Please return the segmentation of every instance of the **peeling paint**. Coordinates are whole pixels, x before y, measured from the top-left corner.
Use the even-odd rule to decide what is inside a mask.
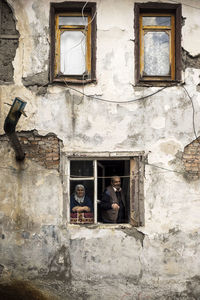
[[[191,68],[200,69],[200,54],[198,54],[194,56],[192,56],[189,52],[184,49],[182,49],[183,65],[183,69],[185,70],[187,68]]]
[[[75,85],[50,83],[48,78],[50,53],[49,1],[43,0],[15,1],[9,0],[16,21],[15,25],[20,36],[16,52],[13,58],[14,82],[8,85],[3,83],[0,87],[0,196],[1,200],[0,221],[0,277],[8,283],[11,278],[27,280],[40,291],[46,290],[50,294],[64,300],[71,299],[91,300],[144,299],[200,299],[199,285],[200,271],[199,253],[200,249],[199,221],[200,202],[199,198],[200,190],[199,179],[186,175],[185,162],[189,163],[192,171],[199,172],[198,151],[197,146],[191,149],[197,156],[184,158],[186,146],[195,143],[194,125],[198,137],[200,133],[200,128],[197,121],[200,116],[200,74],[199,39],[200,27],[199,22],[198,1],[182,1],[182,81],[191,98],[186,93],[182,84],[170,86],[161,91],[161,87],[151,85],[135,86],[134,77],[134,45],[136,40],[134,30],[134,0],[97,0],[97,82],[84,85]],[[114,151],[116,159],[118,152],[135,156],[136,152],[148,154],[148,164],[145,164],[144,185],[145,226],[136,229],[129,224],[114,226],[99,224],[75,226],[66,222],[69,194],[68,187],[67,160],[69,154],[80,159],[89,158],[101,153],[106,153],[108,158]],[[15,160],[14,152],[4,134],[3,123],[9,108],[5,103],[11,104],[16,95],[27,101],[27,118],[20,119],[17,130],[26,150],[26,157],[21,167]],[[56,139],[48,145],[48,137]],[[110,99],[120,103],[109,103]]]
[[[22,78],[23,84],[26,86],[35,86],[33,85],[43,86],[48,84],[48,73],[46,72],[42,72],[32,75]]]

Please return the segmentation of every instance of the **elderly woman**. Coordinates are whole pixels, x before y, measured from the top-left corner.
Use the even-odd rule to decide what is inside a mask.
[[[79,184],[75,186],[75,191],[73,195],[71,196],[70,203],[70,211],[73,212],[92,212],[93,210],[92,202],[91,201],[89,197],[85,195],[85,188],[83,185]]]

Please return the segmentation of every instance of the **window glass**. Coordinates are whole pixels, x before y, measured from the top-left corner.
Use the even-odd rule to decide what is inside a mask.
[[[61,35],[60,56],[60,65],[61,73],[65,75],[82,75],[86,70],[86,39],[84,33],[80,31],[64,31]]]
[[[92,180],[78,180],[74,181],[70,181],[70,195],[73,195],[75,193],[75,189],[76,185],[82,184],[85,188],[85,195],[87,195],[90,199],[93,204],[94,200],[94,181]]]
[[[90,224],[94,223],[94,180],[76,180],[72,181],[71,179],[70,184],[70,222],[74,224]],[[77,191],[76,188],[83,191],[85,190],[85,194],[80,195]],[[81,185],[85,188],[83,189],[81,186],[77,187],[77,185]]]
[[[169,37],[168,33],[164,32],[165,31],[159,32],[151,31],[153,32],[146,32],[144,36],[144,74],[150,76],[165,76],[170,75],[170,70],[169,49]]]
[[[171,17],[152,17],[144,16],[143,19],[143,25],[146,26],[170,26],[171,24]]]
[[[105,203],[104,199],[105,201],[106,188],[111,185],[111,177],[116,175],[120,177],[121,179],[121,187],[123,191],[125,203],[123,224],[124,223],[129,223],[130,203],[130,161],[128,160],[99,160],[97,163],[98,168],[97,169],[98,180],[97,181],[97,199],[101,201],[99,203],[98,201],[97,212],[97,220],[100,222],[104,222],[106,223],[104,218],[102,216],[102,211],[105,215],[105,211],[103,212],[103,207],[101,203],[103,198],[104,198],[103,202]]]
[[[60,16],[59,19],[59,25],[82,25],[86,26],[87,24],[87,17],[83,16],[73,16],[75,17],[69,16]]]
[[[73,177],[79,177],[83,176],[92,177],[93,175],[93,161],[72,160],[71,162],[70,171],[71,169],[70,176]]]

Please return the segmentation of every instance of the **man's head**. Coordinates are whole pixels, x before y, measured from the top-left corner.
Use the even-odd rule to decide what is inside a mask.
[[[121,185],[121,181],[119,176],[112,176],[111,179],[111,185],[117,189],[117,190],[120,189]]]

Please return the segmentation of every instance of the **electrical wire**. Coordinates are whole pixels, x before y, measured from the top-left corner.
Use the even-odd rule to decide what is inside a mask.
[[[143,100],[149,97],[151,97],[160,92],[166,88],[169,86],[166,86],[156,91],[155,92],[145,96],[134,99],[133,99],[126,101],[117,101],[105,99],[98,97],[90,95],[86,95],[85,93],[78,90],[69,86],[65,80],[66,79],[63,79],[65,83],[68,88],[77,92],[81,94],[86,97],[98,100],[105,102],[111,103],[124,104],[133,102]],[[182,85],[181,85],[185,91],[187,95],[191,102],[193,112],[192,116],[193,124],[193,130],[195,137],[199,143],[198,138],[196,131],[195,124],[195,111],[194,104],[192,98],[189,94],[186,88]]]
[[[128,103],[130,102],[142,100],[149,97],[154,95],[158,93],[168,87],[164,87],[157,91],[151,94],[135,99],[129,100],[130,101],[121,102],[104,99],[98,97],[87,95],[81,92],[76,89],[72,88],[67,85],[68,87],[69,88],[84,95],[85,96],[103,101],[115,103]],[[144,164],[160,169],[170,172],[181,174],[190,174],[192,173],[187,171],[183,172],[177,171],[169,169],[156,165],[145,162],[144,163]],[[195,116],[195,111],[194,104],[192,98],[189,94],[186,88],[183,86],[184,89],[187,95],[191,102],[193,111],[193,128],[196,139],[198,140],[197,133],[196,135],[195,122],[194,118]],[[13,168],[5,167],[0,167],[0,169],[4,169],[8,170],[8,169],[12,171],[19,172],[19,170]],[[29,173],[38,173],[36,172],[32,172],[26,170],[22,170],[20,171],[25,171]],[[125,177],[130,177],[128,176],[122,176]],[[100,178],[105,178],[103,177],[97,177]],[[43,171],[46,172],[46,170]],[[65,83],[67,84],[66,81]],[[74,176],[73,174],[72,176]],[[83,179],[83,176],[82,177]]]
[[[69,55],[72,50],[76,48],[80,45],[83,53],[82,44],[85,39],[87,29],[88,25],[92,23],[93,22],[95,18],[97,13],[97,8],[92,18],[89,23],[88,21],[87,24],[84,19],[84,10],[86,6],[89,2],[90,1],[87,1],[82,8],[81,13],[84,24],[85,22],[84,27],[84,31],[83,29],[84,34],[80,41],[69,49],[68,48],[67,54]],[[84,73],[82,76],[84,81],[84,76],[85,76]],[[64,67],[65,69],[65,65],[64,63]],[[85,52],[84,55],[85,57]],[[65,61],[65,56],[64,59]]]
[[[91,95],[88,95],[76,89],[69,86],[65,80],[64,78],[63,80],[64,82],[68,88],[77,92],[81,94],[86,97],[98,100],[105,102],[112,103],[122,104],[131,103],[131,102],[143,100],[152,96],[158,93],[167,88],[169,87],[167,86],[163,87],[160,89],[150,94],[134,99],[123,101],[118,101],[105,99]]]
[[[61,177],[59,176],[68,177],[75,176],[75,175],[58,174],[57,174],[53,171],[59,171],[55,169],[49,169],[33,171],[29,171],[26,169],[18,169],[11,167],[0,167],[0,169],[7,171],[9,170],[15,173],[19,174],[19,172],[34,174],[45,173],[49,176],[50,175]],[[146,162],[141,161],[144,165],[148,165],[155,168],[160,169],[161,169],[168,172],[181,174],[183,175],[188,174],[192,174],[192,173],[188,171],[184,171],[184,172],[174,170],[163,167],[153,164]],[[98,176],[96,177],[100,179],[105,178],[110,178],[113,176]],[[132,176],[125,175],[124,176],[120,176],[118,177],[125,178],[129,178]],[[75,178],[79,178],[84,180],[84,176],[76,176],[77,177]],[[47,173],[47,172],[50,171],[54,173]],[[72,179],[76,179],[74,178],[72,177]],[[88,178],[88,177],[89,176],[85,177]]]
[[[190,173],[191,175],[191,173],[187,171],[183,172],[170,169],[165,168],[157,165],[151,164],[147,162],[144,162],[145,165],[147,165],[160,169],[170,172],[174,173],[183,174]]]
[[[73,175],[69,174],[71,175],[64,175],[67,177],[71,178],[72,180],[77,179],[78,179],[78,180],[82,178],[82,179],[86,178],[90,178],[91,177],[93,180],[94,176],[83,176],[77,175]],[[112,176],[97,176],[98,179],[108,179],[114,177]],[[132,176],[128,175],[117,175],[117,177],[124,178],[129,178]]]
[[[179,1],[173,0],[169,0],[172,2],[186,6],[196,9],[200,10],[200,7],[193,6],[188,4],[177,2]]]
[[[91,21],[87,23],[86,26],[86,27],[92,23],[95,18],[97,13],[97,8],[91,20],[89,20]],[[84,10],[86,6],[89,2],[88,0],[84,5],[82,9],[82,13],[81,11],[82,15],[83,20],[84,18]]]

